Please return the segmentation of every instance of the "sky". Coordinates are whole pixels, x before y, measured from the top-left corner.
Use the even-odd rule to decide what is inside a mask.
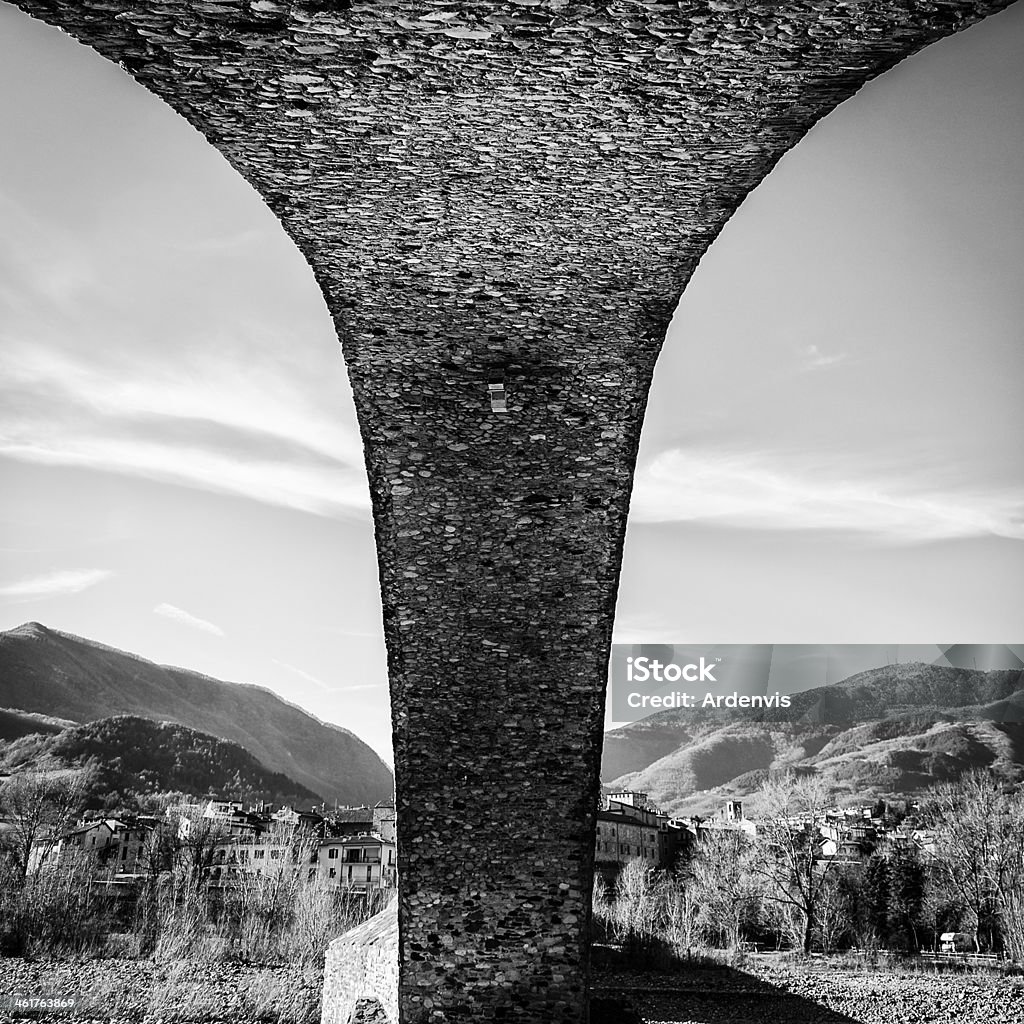
[[[1020,641],[1024,622],[1024,291],[1019,285],[1024,258],[1024,5],[1016,5],[882,75],[817,125],[750,196],[705,256],[679,306],[658,365],[640,452],[616,618],[617,641],[680,643],[1003,643]],[[192,128],[111,62],[0,2],[0,619],[0,630],[33,620],[174,665],[268,687],[320,717],[352,729],[391,762],[386,666],[369,501],[350,389],[330,318],[307,265],[257,195]]]

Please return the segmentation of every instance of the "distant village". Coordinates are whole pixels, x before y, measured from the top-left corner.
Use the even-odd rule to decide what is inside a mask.
[[[212,798],[204,802],[177,806],[166,815],[117,814],[85,815],[69,830],[41,835],[33,842],[27,872],[82,863],[85,858],[95,881],[114,886],[127,886],[160,870],[168,847],[192,847],[197,854],[196,865],[210,888],[229,887],[244,876],[271,876],[304,871],[309,880],[320,880],[328,886],[356,893],[396,886],[395,808],[393,803],[306,811],[260,803],[247,809],[241,801]]]
[[[210,887],[226,886],[242,875],[272,875],[302,859],[308,875],[344,890],[359,891],[393,888],[396,884],[396,824],[394,803],[306,811],[261,803],[246,808],[241,801],[213,798],[177,808],[173,816],[135,815],[85,815],[65,833],[40,835],[33,844],[28,872],[87,854],[94,861],[94,878],[125,884],[154,872],[154,857],[168,828],[180,844],[197,839],[200,830],[206,842],[203,871]],[[728,800],[716,816],[670,816],[654,806],[644,792],[620,791],[602,796],[597,816],[595,869],[609,883],[613,883],[623,866],[636,858],[648,862],[653,869],[671,870],[688,857],[698,839],[721,830],[737,830],[756,839],[759,822],[746,816],[741,800]],[[930,854],[935,842],[930,829],[915,827],[912,816],[897,824],[874,804],[856,807],[827,809],[813,821],[790,821],[791,825],[816,829],[819,859],[853,864],[867,859],[882,840]]]
[[[758,821],[746,817],[741,799],[727,800],[719,814],[712,816],[671,816],[656,808],[644,792],[621,791],[603,795],[597,823],[595,858],[595,869],[611,884],[625,864],[636,858],[647,861],[656,869],[673,870],[682,858],[686,859],[698,839],[721,830],[739,830],[752,839],[758,835]],[[812,819],[786,819],[792,827],[816,830],[817,858],[823,862],[858,863],[866,860],[884,840],[896,847],[914,847],[926,856],[934,851],[935,836],[933,830],[917,827],[912,813],[897,823],[885,811],[884,803],[845,808],[829,807]]]

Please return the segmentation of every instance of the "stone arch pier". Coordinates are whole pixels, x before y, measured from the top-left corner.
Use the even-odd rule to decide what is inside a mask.
[[[801,0],[797,2],[609,0],[16,0],[25,11],[65,30],[120,65],[198,128],[260,193],[311,264],[337,326],[359,413],[373,500],[391,681],[399,827],[399,1016],[405,1023],[510,1021],[579,1024],[587,1020],[587,932],[606,667],[633,468],[651,374],[669,319],[701,255],[745,196],[813,123],[866,82],[911,52],[1008,5],[1008,0]]]

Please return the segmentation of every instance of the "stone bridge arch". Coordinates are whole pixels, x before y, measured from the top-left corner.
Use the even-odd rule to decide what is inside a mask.
[[[1008,5],[1009,0],[804,0],[800,2],[497,0],[476,3],[400,0],[17,0],[18,7],[72,34],[121,66],[198,128],[264,198],[312,266],[339,332],[359,414],[373,501],[392,695],[399,830],[399,1011],[403,1022],[516,1021],[575,1024],[586,1020],[587,930],[607,657],[632,474],[650,378],[668,321],[699,258],[743,198],[813,123],[871,78],[922,46]]]

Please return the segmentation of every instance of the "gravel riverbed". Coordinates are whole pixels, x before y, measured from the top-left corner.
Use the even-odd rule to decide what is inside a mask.
[[[187,1022],[231,1022],[237,1024],[316,1024],[320,1018],[321,968],[294,966],[255,966],[215,962],[203,964],[171,963],[124,959],[59,960],[0,958],[0,1022],[17,1018],[3,997],[17,995],[38,997],[71,995],[77,1002],[72,1010],[33,1015],[33,1019],[73,1024],[96,1021],[153,1024],[183,1024]]]
[[[663,973],[609,972],[598,980],[597,991],[622,998],[644,1024],[941,1024],[1024,1024],[1024,978],[989,971],[944,974],[849,967],[838,963],[816,962],[805,965],[786,963],[770,956],[750,958],[741,968],[695,968]]]
[[[595,995],[633,1009],[604,1017],[608,1024],[974,1024],[1024,1024],[1024,978],[987,971],[943,974],[874,970],[824,962],[793,964],[769,955],[748,958],[741,968],[694,967],[668,972],[604,970],[595,973]],[[0,958],[0,999],[15,994],[34,996],[75,995],[79,1001],[75,1010],[34,1015],[33,1019],[73,1024],[96,1021],[153,1024],[219,1024],[318,1024],[322,973],[318,968],[254,966],[214,962],[199,965],[118,959],[56,960]],[[0,1006],[0,1022],[17,1019],[11,1011]]]

